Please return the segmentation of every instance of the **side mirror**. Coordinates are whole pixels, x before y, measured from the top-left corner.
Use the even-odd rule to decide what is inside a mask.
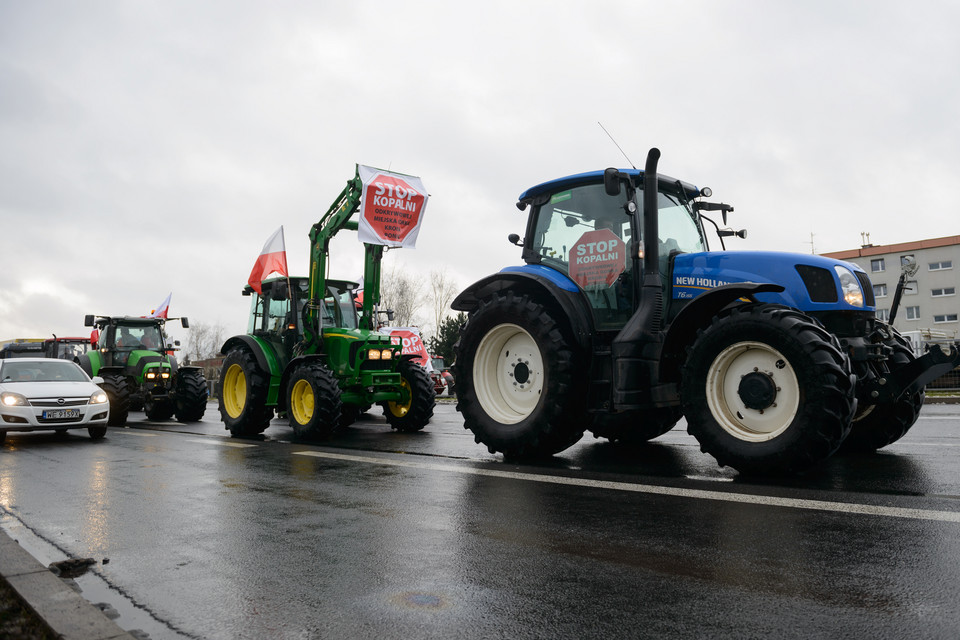
[[[189,322],[187,317],[182,317],[181,319],[181,323],[183,328],[189,328]]]
[[[621,188],[619,171],[615,168],[607,168],[604,172],[604,188],[607,195],[612,196],[616,196],[620,194]]]
[[[508,241],[512,244],[516,246],[522,246],[519,235],[515,233],[508,234]]]
[[[394,310],[390,309],[386,309],[386,313],[388,321],[392,322],[394,320],[395,314]]]
[[[85,326],[89,327],[94,326],[94,316],[92,315],[85,315],[84,326]]]

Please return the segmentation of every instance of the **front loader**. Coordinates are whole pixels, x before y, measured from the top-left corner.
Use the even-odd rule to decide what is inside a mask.
[[[236,437],[254,437],[264,432],[275,414],[286,415],[298,440],[320,440],[330,435],[336,428],[350,424],[371,405],[379,404],[391,428],[405,432],[420,431],[433,415],[435,396],[429,374],[408,356],[402,356],[400,343],[377,331],[383,245],[363,242],[365,255],[362,302],[359,309],[355,293],[360,283],[330,279],[327,274],[330,240],[341,231],[358,231],[358,222],[352,219],[360,206],[363,184],[358,171],[310,232],[311,251],[309,277],[279,277],[262,281],[259,293],[249,284],[242,293],[252,297],[248,333],[228,338],[220,351],[225,354],[219,385],[220,412],[226,428]]]

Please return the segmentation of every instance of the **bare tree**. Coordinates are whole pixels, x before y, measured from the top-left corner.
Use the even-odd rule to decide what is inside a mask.
[[[434,312],[434,318],[435,322],[434,326],[435,334],[439,335],[441,325],[444,319],[448,315],[449,309],[449,304],[455,296],[458,290],[456,283],[451,279],[445,271],[435,269],[430,272],[430,289]]]
[[[210,324],[195,321],[190,323],[190,329],[186,339],[185,354],[193,361],[215,357],[223,343],[223,336],[225,329],[222,323]]]
[[[394,315],[393,325],[401,326],[416,326],[419,321],[418,313],[424,302],[423,292],[424,288],[422,280],[394,266],[381,276],[381,307],[385,309],[393,309]]]

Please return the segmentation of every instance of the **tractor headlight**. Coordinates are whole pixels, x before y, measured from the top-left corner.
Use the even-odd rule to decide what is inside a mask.
[[[145,373],[145,378],[148,380],[152,380],[156,379],[157,375],[157,373],[153,371],[152,371]]]
[[[26,397],[18,393],[8,392],[0,394],[0,402],[5,406],[25,406],[30,405],[26,398]]]
[[[834,268],[839,278],[841,290],[844,300],[853,307],[864,307],[864,295],[859,282],[855,275],[848,269],[839,265],[835,265]]]
[[[382,355],[381,359],[385,360],[389,360],[393,358],[393,353],[391,349],[383,349],[382,351]]]
[[[160,377],[163,379],[169,379],[170,377],[170,373],[167,371],[163,371],[162,373],[161,371]]]
[[[380,350],[376,349],[369,349],[367,356],[369,360],[381,360],[381,354]]]
[[[109,397],[103,391],[99,391],[92,394],[89,400],[89,404],[103,404],[107,402]]]

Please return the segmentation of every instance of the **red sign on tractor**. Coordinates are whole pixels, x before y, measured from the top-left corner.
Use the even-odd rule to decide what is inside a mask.
[[[359,239],[363,242],[386,245],[392,247],[414,247],[428,196],[419,178],[397,174],[360,165],[359,172],[363,185],[362,208],[360,213],[359,230]]]
[[[600,229],[584,233],[571,248],[569,259],[569,276],[576,284],[585,289],[589,287],[612,286],[619,276],[625,270],[626,260],[626,247],[624,241],[608,229]]]

